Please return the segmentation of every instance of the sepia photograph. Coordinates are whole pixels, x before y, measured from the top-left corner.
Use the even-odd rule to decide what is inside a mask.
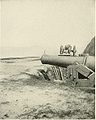
[[[87,120],[95,120],[95,0],[0,0],[0,120],[6,119],[11,120],[21,119],[32,120],[36,119],[49,120],[80,120],[78,119]]]

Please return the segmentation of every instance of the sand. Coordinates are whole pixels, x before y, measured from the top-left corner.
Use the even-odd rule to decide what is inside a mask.
[[[25,59],[16,59],[4,60],[0,60],[0,119],[46,119],[44,118],[53,119],[95,119],[95,107],[94,109],[95,103],[95,94],[86,92],[77,88],[74,88],[58,82],[54,82],[53,80],[46,80],[43,75],[39,72],[40,69],[47,70],[47,66],[46,65],[42,65],[40,61],[38,60],[33,62],[33,58],[27,58]]]

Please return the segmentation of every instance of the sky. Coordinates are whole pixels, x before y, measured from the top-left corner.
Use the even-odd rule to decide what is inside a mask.
[[[12,53],[12,49],[19,48],[25,48],[32,51],[35,55],[36,50],[38,52],[36,53],[41,53],[40,50],[42,51],[46,50],[49,54],[53,53],[54,54],[58,52],[60,45],[70,44],[72,45],[76,45],[76,46],[78,53],[84,52],[83,51],[86,46],[94,36],[95,32],[95,0],[2,0],[0,1],[1,5],[1,33],[0,46],[3,52],[1,53],[4,53],[3,49],[6,49],[11,48]],[[16,54],[18,55],[19,53],[19,49]],[[5,50],[6,53],[9,50]]]

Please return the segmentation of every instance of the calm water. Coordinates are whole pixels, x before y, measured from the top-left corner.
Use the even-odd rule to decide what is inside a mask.
[[[7,48],[3,47],[1,48],[0,49],[0,57],[16,57],[21,56],[19,57],[26,56],[39,56],[43,54],[43,49],[41,48],[36,48],[36,50],[34,46],[34,48],[32,47],[33,48],[29,47],[28,48],[26,47],[21,47],[23,48],[19,47],[5,47]]]
[[[40,55],[44,54],[44,49],[39,47],[34,47],[36,46],[32,47],[1,47],[0,50],[0,57],[17,57],[30,56],[42,56]],[[46,53],[49,54],[58,54],[59,50],[57,48],[53,49],[54,48],[48,48],[47,50],[46,48]]]

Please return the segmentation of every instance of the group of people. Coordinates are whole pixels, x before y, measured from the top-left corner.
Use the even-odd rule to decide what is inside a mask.
[[[68,45],[65,45],[64,48],[62,44],[60,47],[60,54],[64,54],[62,53],[69,54],[70,55],[72,51],[73,55],[74,56],[75,56],[76,50],[76,46],[73,46],[73,50],[72,47],[69,43]]]

